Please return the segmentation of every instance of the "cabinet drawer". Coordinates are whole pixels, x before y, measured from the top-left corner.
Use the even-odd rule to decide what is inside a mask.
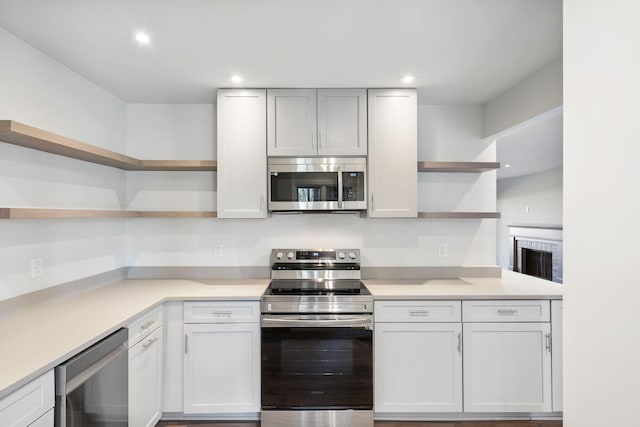
[[[162,325],[163,319],[163,313],[162,306],[160,306],[144,314],[132,322],[128,325],[129,333],[129,347],[134,345]]]
[[[54,425],[54,410],[52,407],[46,414],[42,416],[37,420],[28,426],[30,427],[53,427]]]
[[[27,426],[42,416],[54,406],[54,372],[52,370],[27,384],[0,400],[0,418],[2,427],[10,427]]]
[[[260,301],[215,301],[211,302],[184,302],[184,323],[240,323],[259,322],[260,316]]]
[[[546,300],[497,301],[463,301],[463,322],[550,322],[550,302]]]
[[[461,322],[461,301],[433,301],[417,300],[415,301],[376,301],[374,305],[374,310],[375,322]]]

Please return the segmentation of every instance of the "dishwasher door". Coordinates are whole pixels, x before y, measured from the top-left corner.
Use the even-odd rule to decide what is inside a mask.
[[[55,368],[56,390],[55,427],[120,427],[128,425],[128,355],[127,351],[128,329],[122,328],[71,359]]]

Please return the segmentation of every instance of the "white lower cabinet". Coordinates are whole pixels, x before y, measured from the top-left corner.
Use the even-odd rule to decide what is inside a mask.
[[[375,323],[375,412],[380,413],[453,412],[462,411],[462,356],[461,323]]]
[[[54,409],[51,409],[48,411],[43,415],[35,421],[33,423],[29,424],[29,427],[53,427],[54,425]]]
[[[163,369],[163,331],[161,326],[155,330],[129,349],[129,426],[134,427],[145,427],[154,426],[162,416],[162,391]]]
[[[563,314],[563,304],[562,300],[551,301],[552,355],[552,367],[553,399],[552,408],[554,412],[563,412],[563,342]]]
[[[8,395],[0,399],[0,425],[3,427],[24,427],[28,426],[47,427],[53,427],[54,423],[53,418],[54,396],[54,372],[52,370],[37,378]]]
[[[463,323],[464,358],[464,412],[551,412],[551,357],[550,322],[530,323],[501,323]]]
[[[185,303],[185,322],[188,318],[188,313],[198,312],[198,305],[205,306],[214,313],[225,311],[224,317],[214,315],[208,323],[184,323],[184,414],[203,414],[256,413],[260,411],[260,330],[259,317],[250,317],[240,316],[234,324],[234,311],[228,303],[220,302],[220,308],[211,303]],[[259,302],[247,302],[255,313],[259,313]]]

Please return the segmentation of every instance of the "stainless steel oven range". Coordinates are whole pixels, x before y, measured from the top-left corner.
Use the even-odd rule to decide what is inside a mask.
[[[373,427],[373,297],[361,282],[359,249],[274,249],[271,254],[271,283],[262,298],[261,341],[261,355],[262,397],[261,426],[350,427]]]

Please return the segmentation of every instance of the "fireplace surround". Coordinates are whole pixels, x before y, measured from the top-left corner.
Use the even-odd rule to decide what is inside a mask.
[[[509,269],[558,283],[562,283],[563,279],[563,233],[562,226],[554,225],[508,225],[509,232],[511,252]]]

